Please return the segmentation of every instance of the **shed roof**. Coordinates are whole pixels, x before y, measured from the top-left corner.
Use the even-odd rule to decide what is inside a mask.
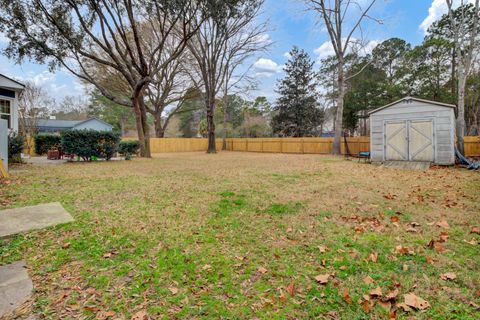
[[[449,104],[436,101],[427,100],[408,96],[403,98],[386,105],[371,111],[368,114],[370,115],[382,110],[393,106],[402,102],[411,101],[415,101],[424,103],[428,104],[437,105],[442,107],[455,108],[456,106],[452,104]]]

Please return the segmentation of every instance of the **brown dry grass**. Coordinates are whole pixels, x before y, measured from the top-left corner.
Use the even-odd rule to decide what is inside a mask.
[[[216,155],[197,153],[162,154],[152,159],[104,163],[75,163],[58,166],[30,167],[14,175],[11,183],[0,187],[4,207],[19,206],[59,200],[77,218],[75,223],[2,241],[0,260],[5,263],[21,258],[28,260],[36,289],[35,311],[49,318],[129,318],[137,312],[146,312],[153,318],[250,318],[279,319],[335,317],[345,319],[355,317],[382,318],[391,313],[398,317],[475,319],[479,302],[478,255],[477,234],[469,233],[480,221],[480,174],[465,170],[444,168],[420,172],[388,169],[327,156],[222,152]],[[400,293],[387,312],[377,303],[382,299],[372,299],[367,310],[358,301],[371,289],[379,285],[385,293],[398,287]],[[395,306],[411,291],[432,304],[426,311],[403,311]],[[427,247],[429,240],[438,238],[442,231],[448,233],[448,240],[441,244],[446,250],[440,253]],[[327,285],[316,284],[314,276],[328,273],[334,274]],[[440,280],[440,273],[455,272],[458,278],[453,281]],[[414,254],[404,254],[395,250],[400,244]],[[371,253],[378,253],[378,263],[367,261]],[[376,283],[368,285],[361,281],[368,274]],[[448,221],[449,229],[435,226],[441,220]],[[345,302],[344,290],[349,292],[352,304]],[[412,233],[411,222],[419,224]],[[326,246],[325,253],[318,246]]]

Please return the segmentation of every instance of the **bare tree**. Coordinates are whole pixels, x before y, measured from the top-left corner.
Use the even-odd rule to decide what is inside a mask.
[[[7,55],[20,61],[26,57],[33,57],[39,62],[49,62],[52,68],[62,66],[81,79],[93,85],[106,97],[116,103],[133,107],[140,144],[141,156],[150,157],[149,138],[149,127],[147,121],[147,112],[143,98],[146,90],[154,75],[164,68],[170,61],[175,59],[181,54],[190,38],[198,29],[204,16],[205,1],[191,0],[144,0],[140,1],[124,0],[69,0],[61,1],[39,0],[0,0],[0,25],[11,41],[5,51]],[[86,67],[90,63],[94,63],[121,75],[129,87],[128,100],[123,96],[114,95],[106,89]],[[141,25],[151,25],[156,41],[150,57],[146,56],[144,49],[148,40],[144,38],[144,34]],[[182,36],[174,50],[171,50],[168,59],[164,59],[168,36],[174,33]]]
[[[207,113],[208,153],[216,153],[214,115],[217,95],[223,88],[226,78],[233,75],[232,68],[241,64],[255,53],[265,49],[270,44],[266,36],[267,22],[257,24],[256,19],[265,0],[237,0],[210,17],[203,23],[199,30],[188,44],[189,51],[195,60],[192,78],[204,95],[205,104]]]
[[[38,133],[38,121],[42,118],[46,118],[49,114],[49,108],[53,102],[53,100],[44,89],[32,82],[25,82],[25,88],[20,95],[19,99],[18,108],[20,130],[20,134],[25,138],[26,148],[29,155],[33,149],[33,137]]]
[[[244,94],[256,89],[258,85],[258,81],[249,75],[250,67],[241,71],[237,71],[243,64],[246,57],[239,57],[240,59],[229,62],[226,66],[226,73],[223,88],[222,109],[223,115],[222,138],[222,150],[227,150],[227,145],[226,141],[227,135],[228,109],[229,99],[229,95],[236,94]]]
[[[368,14],[376,0],[363,1],[347,0],[304,0],[309,8],[317,13],[327,30],[334,50],[337,61],[337,83],[336,88],[337,92],[336,101],[335,132],[333,147],[333,154],[341,154],[340,146],[343,127],[343,120],[344,98],[347,89],[346,82],[360,72],[347,76],[345,70],[345,58],[352,50],[359,47],[364,43],[364,39],[355,39],[355,34],[362,31],[362,24],[365,19],[372,19]],[[353,24],[347,22],[352,20]]]
[[[457,91],[457,112],[456,125],[457,149],[464,155],[464,137],[466,129],[465,112],[465,90],[467,82],[467,78],[470,73],[474,59],[475,54],[474,50],[478,49],[479,9],[479,0],[476,0],[473,9],[473,17],[468,14],[469,7],[465,5],[463,0],[461,1],[461,5],[458,10],[459,17],[456,17],[453,7],[453,0],[446,0],[450,22],[451,31],[453,35],[453,40],[455,55],[456,73],[458,86]]]

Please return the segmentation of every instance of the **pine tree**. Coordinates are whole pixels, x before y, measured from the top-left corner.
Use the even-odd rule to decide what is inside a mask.
[[[274,132],[280,136],[300,137],[303,136],[314,136],[319,134],[319,127],[323,120],[323,111],[319,108],[317,86],[317,75],[313,69],[314,63],[305,51],[294,47],[290,52],[290,58],[286,64],[285,68],[286,76],[278,82],[276,92],[280,95],[276,102],[274,109],[275,115],[272,120],[272,127]]]

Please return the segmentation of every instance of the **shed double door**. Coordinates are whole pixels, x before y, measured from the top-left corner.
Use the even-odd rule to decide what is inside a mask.
[[[404,120],[402,121],[389,121],[385,122],[384,140],[385,142],[384,148],[385,156],[385,160],[416,161],[434,162],[434,131],[433,120]]]

